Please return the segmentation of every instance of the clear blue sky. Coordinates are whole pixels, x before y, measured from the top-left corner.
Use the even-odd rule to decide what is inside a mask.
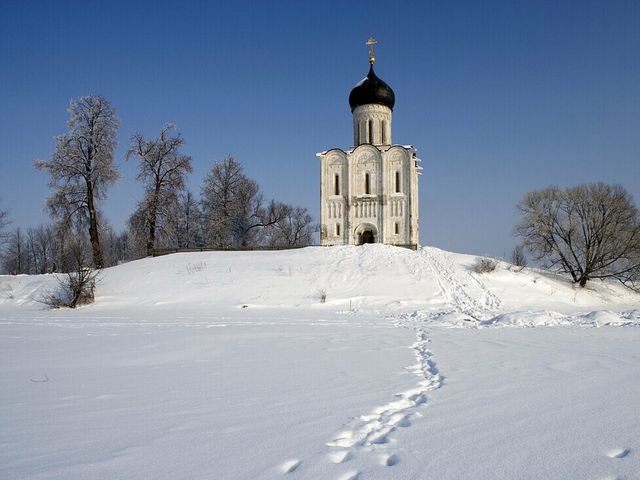
[[[14,225],[35,225],[48,219],[42,209],[48,192],[46,176],[32,167],[34,159],[48,159],[54,148],[53,135],[65,133],[69,99],[96,92],[110,100],[121,120],[117,161],[124,178],[110,190],[102,211],[115,228],[121,230],[143,191],[135,181],[135,164],[124,162],[124,152],[134,131],[154,137],[165,122],[173,122],[183,135],[195,168],[188,185],[197,194],[210,165],[231,152],[262,185],[267,196],[307,207],[317,219],[319,208],[319,166],[314,152],[352,145],[351,116],[347,99],[351,88],[368,72],[366,39],[373,34],[378,40],[376,73],[395,90],[394,143],[416,145],[425,168],[420,187],[421,243],[463,252],[502,255],[516,243],[510,232],[517,219],[515,205],[525,192],[554,184],[568,186],[590,181],[620,182],[640,202],[640,1],[608,1],[330,2],[224,1],[220,2],[0,1],[0,208],[9,209]]]

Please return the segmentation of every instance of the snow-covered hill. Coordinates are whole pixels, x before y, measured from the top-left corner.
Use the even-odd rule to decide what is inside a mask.
[[[104,270],[100,277],[95,304],[86,308],[99,313],[124,309],[143,309],[150,312],[209,312],[213,315],[228,314],[240,308],[260,311],[267,309],[291,310],[371,312],[396,314],[403,313],[449,312],[446,318],[454,322],[460,317],[474,325],[541,322],[556,324],[575,319],[576,314],[598,310],[619,311],[638,308],[640,297],[616,282],[593,281],[585,288],[579,288],[562,276],[531,269],[520,270],[503,261],[493,273],[477,274],[472,270],[476,256],[451,253],[427,246],[416,252],[384,245],[364,245],[327,248],[317,247],[286,251],[274,251],[182,253],[140,260]],[[9,308],[19,305],[43,308],[37,301],[57,285],[53,275],[39,276],[0,276],[0,305]],[[325,304],[320,302],[321,292],[326,294]],[[636,318],[631,314],[624,314],[621,318]],[[542,319],[534,312],[544,312]]]
[[[243,479],[266,478],[358,479],[381,478],[640,478],[638,399],[640,387],[640,296],[613,282],[593,282],[585,289],[577,288],[560,276],[501,263],[494,272],[480,275],[473,272],[475,257],[429,248],[413,251],[383,245],[313,248],[278,252],[209,252],[176,254],[136,261],[102,271],[95,304],[74,310],[48,310],[38,301],[56,285],[55,275],[0,277],[0,419],[0,478],[198,478]]]

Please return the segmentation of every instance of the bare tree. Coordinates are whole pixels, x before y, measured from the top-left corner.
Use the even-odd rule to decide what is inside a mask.
[[[265,235],[265,230],[283,220],[291,208],[280,202],[272,200],[265,206],[263,206],[264,198],[257,183],[251,179],[247,179],[238,196],[237,213],[234,218],[232,231],[235,246],[246,247],[253,246],[257,246],[261,244],[261,240]]]
[[[30,252],[31,264],[30,273],[37,274],[42,274],[52,272],[54,260],[55,242],[55,237],[52,227],[48,225],[41,225],[35,228],[28,228],[27,233],[28,243]]]
[[[9,234],[7,244],[2,256],[3,270],[13,275],[29,273],[29,252],[27,240],[21,229],[19,227]]]
[[[59,271],[66,272],[76,268],[76,263],[69,245],[75,244],[80,245],[88,251],[90,250],[88,239],[83,233],[63,228],[58,225],[41,225],[35,228],[31,227],[24,231],[18,227],[8,236],[7,247],[1,256],[2,270],[14,274],[41,274]]]
[[[513,265],[523,268],[527,266],[527,261],[523,245],[517,245],[512,249],[510,260]]]
[[[134,158],[139,159],[139,171],[137,179],[145,185],[145,197],[141,206],[146,216],[147,235],[146,240],[146,254],[151,256],[156,245],[156,231],[160,218],[167,220],[168,213],[174,211],[168,205],[174,203],[177,193],[184,189],[185,175],[192,172],[191,157],[178,152],[185,142],[179,133],[172,136],[171,132],[175,127],[167,123],[161,130],[160,136],[156,139],[146,140],[142,134],[138,133],[133,136],[131,146],[127,153],[127,159]]]
[[[104,236],[105,242],[105,249],[108,253],[109,263],[110,266],[117,265],[123,262],[133,259],[130,249],[130,237],[128,231],[117,233],[110,227]]]
[[[311,216],[308,212],[306,208],[286,206],[286,210],[280,220],[269,228],[269,238],[268,245],[276,247],[298,247],[310,245],[313,241],[313,234],[316,229]]]
[[[287,211],[287,207],[283,204],[272,200],[265,205],[264,197],[256,181],[246,176],[243,171],[241,164],[229,155],[222,161],[213,165],[212,169],[206,177],[202,190],[202,212],[205,225],[206,242],[211,245],[225,247],[233,246],[240,247],[256,246],[259,242],[263,229],[271,226],[283,219]]]
[[[51,176],[49,186],[54,190],[48,201],[48,206],[52,214],[68,226],[74,225],[83,225],[87,227],[92,250],[93,264],[96,268],[102,268],[105,264],[99,238],[99,224],[97,202],[105,198],[106,189],[119,179],[119,174],[113,162],[113,155],[116,144],[116,133],[119,126],[119,122],[110,104],[102,96],[92,95],[72,100],[69,108],[68,133],[57,137],[57,146],[51,160],[34,162],[37,168],[47,170]]]
[[[542,260],[571,275],[573,281],[584,287],[588,280],[599,278],[615,278],[629,285],[637,285],[640,271],[640,219],[631,197],[622,186],[593,183],[562,190],[556,187],[528,193],[518,205],[523,220],[515,227],[516,234],[522,236],[524,245],[536,260]]]

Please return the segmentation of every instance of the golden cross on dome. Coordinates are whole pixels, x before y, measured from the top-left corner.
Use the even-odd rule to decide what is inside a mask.
[[[377,43],[377,42],[374,37],[370,37],[366,43],[370,48],[369,49],[369,63],[372,64],[375,62],[374,51],[374,47]]]

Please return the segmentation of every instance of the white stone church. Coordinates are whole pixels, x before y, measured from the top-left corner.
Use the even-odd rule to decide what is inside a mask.
[[[334,148],[317,154],[321,163],[321,180],[320,237],[321,245],[339,245],[373,243],[381,243],[415,248],[419,245],[418,178],[421,169],[415,150],[412,146],[394,145],[392,141],[392,112],[395,102],[395,95],[392,89],[374,73],[373,66],[375,59],[371,48],[369,57],[370,67],[368,75],[354,87],[348,97],[353,117],[354,146],[346,150]],[[368,44],[372,47],[375,41],[371,38]]]

